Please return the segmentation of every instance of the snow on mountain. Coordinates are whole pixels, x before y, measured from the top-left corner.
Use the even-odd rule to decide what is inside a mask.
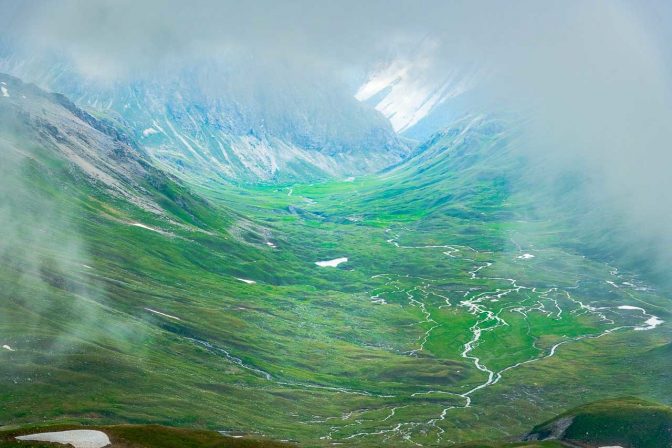
[[[282,80],[257,74],[253,80],[247,79],[245,67],[200,67],[188,70],[177,70],[159,77],[129,79],[106,84],[83,78],[65,62],[46,63],[38,58],[28,59],[9,53],[0,56],[0,70],[14,74],[46,88],[64,93],[80,106],[120,121],[135,133],[135,137],[149,155],[165,169],[184,175],[205,179],[222,178],[241,181],[282,181],[351,176],[376,171],[400,161],[408,152],[408,148],[395,133],[387,120],[373,108],[318,82],[308,85],[292,80]]]
[[[415,137],[411,131],[424,121],[437,119],[432,114],[441,115],[443,106],[469,91],[473,84],[476,74],[460,69],[448,69],[437,66],[436,45],[431,41],[425,41],[407,56],[398,56],[373,70],[366,81],[357,90],[354,98],[372,105],[389,119],[395,132]],[[432,133],[446,125],[449,121],[438,118],[441,123],[429,132]]]

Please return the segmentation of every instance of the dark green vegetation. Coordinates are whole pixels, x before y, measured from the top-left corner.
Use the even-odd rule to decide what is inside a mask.
[[[2,206],[0,217],[5,239],[0,244],[0,338],[0,366],[0,423],[32,424],[44,421],[71,424],[152,423],[239,432],[314,446],[336,442],[362,446],[443,445],[474,440],[517,438],[538,422],[584,402],[627,394],[669,403],[672,380],[670,356],[656,356],[671,347],[669,299],[637,275],[577,250],[582,244],[564,224],[543,218],[544,208],[517,189],[519,179],[510,177],[524,162],[510,155],[502,125],[486,122],[463,123],[420,147],[408,161],[377,176],[312,184],[231,186],[203,182],[189,185],[154,168],[133,140],[58,100],[9,79],[11,99],[0,98],[0,113],[17,120],[2,120]],[[318,267],[314,262],[348,257],[339,267]]]
[[[607,400],[592,403],[564,413],[550,421],[535,427],[529,437],[542,439],[553,435],[569,443],[582,444],[587,444],[591,446],[621,446],[625,448],[652,448],[672,446],[672,408],[632,398]]]
[[[460,448],[518,448],[516,447],[525,448],[563,448],[568,446],[558,441],[543,441],[541,442],[514,442],[510,443],[502,442],[479,442],[455,445]]]

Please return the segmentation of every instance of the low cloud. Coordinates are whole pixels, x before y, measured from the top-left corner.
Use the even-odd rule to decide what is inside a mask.
[[[203,61],[229,66],[238,64],[251,74],[247,88],[253,91],[258,84],[277,85],[308,97],[316,80],[345,95],[353,95],[372,68],[412,55],[424,38],[433,41],[432,57],[421,69],[423,82],[443,82],[447,71],[463,70],[480,74],[477,83],[470,83],[474,100],[468,110],[474,112],[513,111],[522,119],[525,138],[520,140],[522,148],[535,159],[543,177],[559,175],[566,169],[579,170],[593,177],[586,198],[614,211],[639,234],[670,248],[667,226],[672,219],[672,177],[668,172],[672,162],[672,57],[670,24],[672,9],[665,1],[470,2],[352,1],[194,1],[81,1],[65,0],[33,2],[0,1],[2,34],[6,41],[29,48],[65,53],[84,76],[110,81],[187,66]]]

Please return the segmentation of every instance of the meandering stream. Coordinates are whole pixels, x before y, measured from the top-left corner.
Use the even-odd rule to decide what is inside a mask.
[[[484,292],[478,287],[465,291],[462,297],[450,298],[437,291],[429,291],[431,284],[427,279],[417,278],[418,284],[408,289],[401,289],[397,280],[401,277],[408,281],[408,275],[378,274],[373,277],[387,279],[383,288],[379,288],[371,294],[371,302],[384,306],[388,303],[382,290],[406,294],[410,306],[417,307],[424,318],[416,324],[430,326],[419,338],[417,347],[405,353],[409,356],[416,356],[423,351],[433,332],[442,325],[432,317],[430,305],[423,300],[431,294],[445,299],[445,303],[437,308],[455,306],[476,317],[476,322],[467,329],[471,335],[458,356],[470,362],[477,371],[482,372],[484,380],[461,394],[443,390],[422,390],[412,393],[410,397],[432,396],[438,394],[452,396],[451,404],[444,407],[437,416],[425,421],[398,422],[385,427],[385,423],[391,420],[398,410],[412,405],[392,406],[389,410],[389,414],[380,420],[381,428],[353,432],[353,428],[366,422],[371,427],[371,421],[360,417],[368,411],[363,410],[355,423],[335,426],[321,439],[326,440],[349,440],[365,437],[382,437],[388,440],[394,436],[415,445],[422,445],[414,439],[415,432],[426,434],[429,427],[436,430],[436,443],[452,441],[444,439],[445,431],[440,424],[450,412],[468,408],[476,404],[473,397],[476,393],[501,381],[506,373],[514,369],[555,356],[562,345],[590,338],[599,338],[619,330],[651,330],[664,321],[641,307],[621,304],[598,306],[578,300],[571,292],[580,288],[579,281],[574,287],[562,289],[556,286],[541,289],[537,287],[520,285],[517,279],[487,276],[487,271],[494,265],[492,261],[476,262],[484,254],[468,246],[452,245],[430,245],[408,246],[399,243],[400,235],[388,229],[388,243],[400,250],[436,250],[439,256],[461,259],[472,263],[472,267],[466,274],[470,280],[486,280],[509,285]],[[491,368],[473,353],[481,343],[484,334],[510,325],[501,315],[504,310],[521,314],[527,321],[528,313],[538,312],[554,319],[561,319],[564,311],[574,315],[589,314],[609,327],[595,333],[566,338],[545,350],[533,347],[539,351],[538,356],[512,364],[502,369]],[[510,295],[524,291],[537,299],[529,306],[520,301],[505,306],[489,307],[492,303],[498,303]],[[639,325],[617,325],[614,319],[623,311],[641,313],[643,322]],[[646,289],[646,286],[638,286],[621,278],[617,269],[612,268],[610,273],[614,278],[604,282],[616,288]],[[533,259],[535,255],[524,251],[518,246],[519,254],[514,257],[521,262]],[[571,310],[564,309],[551,294],[560,295],[573,305]],[[458,396],[462,402],[458,404],[453,403]],[[350,415],[345,415],[342,420],[350,419]],[[547,303],[551,306],[551,310],[547,309]]]
[[[400,235],[388,229],[386,242],[401,251],[435,251],[437,257],[447,257],[468,266],[458,280],[464,284],[464,291],[448,293],[436,286],[440,281],[457,279],[438,279],[414,277],[407,274],[384,273],[371,276],[384,284],[369,293],[370,300],[374,305],[387,306],[391,296],[405,297],[405,306],[416,308],[420,318],[414,325],[424,329],[415,342],[409,341],[412,348],[394,354],[407,357],[434,356],[424,352],[435,331],[445,325],[435,318],[435,313],[445,308],[453,308],[475,317],[473,324],[465,328],[467,339],[455,357],[465,360],[483,379],[462,392],[451,383],[431,388],[418,384],[415,391],[406,394],[373,392],[325,384],[317,384],[285,378],[246,363],[227,349],[206,341],[189,338],[192,342],[263,379],[283,387],[307,390],[313,389],[380,399],[380,403],[368,409],[358,409],[336,416],[315,417],[303,424],[326,426],[330,428],[320,439],[336,443],[366,437],[379,437],[385,440],[395,438],[420,446],[419,435],[425,438],[430,430],[435,433],[435,443],[451,443],[442,424],[451,413],[479,405],[476,394],[503,380],[509,371],[555,356],[563,345],[589,338],[599,338],[619,330],[643,331],[654,329],[664,321],[643,307],[649,304],[628,291],[647,291],[648,287],[623,277],[616,268],[610,267],[609,279],[603,279],[605,285],[624,293],[638,304],[617,303],[608,305],[588,303],[577,298],[575,293],[582,287],[580,279],[572,286],[563,288],[553,285],[545,287],[524,285],[517,279],[489,275],[504,254],[479,251],[471,247],[451,244],[410,246],[400,244]],[[539,354],[498,369],[482,359],[475,351],[484,343],[484,335],[515,324],[503,317],[504,312],[519,314],[527,323],[531,313],[537,313],[549,319],[560,320],[569,317],[589,316],[603,327],[598,331],[562,339],[545,348],[538,347],[535,339],[531,348]],[[398,415],[399,411],[410,407],[437,406],[437,397],[445,397],[444,405],[434,416],[407,421]],[[518,252],[510,255],[518,263],[527,263],[540,257],[525,251],[517,244]],[[618,322],[633,319],[641,320],[636,324]]]

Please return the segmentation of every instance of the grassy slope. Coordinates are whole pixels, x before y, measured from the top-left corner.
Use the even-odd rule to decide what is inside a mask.
[[[468,266],[438,262],[435,254],[406,254],[399,260],[397,251],[389,251],[373,241],[388,238],[384,230],[391,227],[408,229],[412,237],[406,244],[465,244],[484,250],[494,250],[496,254],[483,260],[498,261],[501,275],[514,275],[529,284],[572,287],[578,278],[585,287],[574,296],[588,303],[608,305],[635,303],[644,304],[666,320],[668,315],[665,297],[636,291],[616,291],[605,282],[611,281],[609,265],[588,260],[566,247],[566,230],[534,217],[534,210],[521,209],[526,199],[511,192],[505,181],[496,175],[502,162],[494,151],[493,158],[475,172],[478,188],[474,188],[473,178],[450,177],[451,164],[442,167],[431,177],[438,185],[428,187],[422,177],[398,175],[400,186],[396,191],[389,178],[368,177],[345,183],[258,188],[254,196],[259,198],[254,207],[237,204],[272,226],[284,227],[293,239],[307,241],[306,248],[320,248],[333,241],[338,243],[328,246],[334,256],[349,255],[357,261],[357,268],[389,273],[382,266],[392,267],[398,272],[430,278],[451,278],[451,284],[439,283],[441,290],[449,292],[468,282],[459,276]],[[659,332],[622,332],[563,346],[556,357],[507,373],[507,380],[480,394],[477,399],[488,404],[488,409],[475,409],[470,416],[444,423],[451,433],[468,438],[477,433],[498,437],[500,430],[483,422],[498,426],[511,435],[534,423],[535,415],[547,415],[585,400],[622,394],[623,389],[665,401],[669,386],[659,388],[654,385],[669,377],[666,357],[633,373],[631,366],[640,364],[648,349],[663,344],[670,334]],[[549,319],[540,312],[523,318],[503,309],[503,317],[516,325],[483,336],[484,343],[477,353],[491,365],[504,367],[539,356],[541,350],[531,350],[531,343],[547,348],[565,338],[599,334],[600,323],[567,308],[561,318]],[[441,326],[427,342],[427,351],[433,356],[455,357],[464,341],[464,328],[474,322],[459,312],[440,311],[431,315]],[[533,245],[543,248],[545,253],[524,267],[509,261],[517,252],[512,238],[529,247]],[[228,201],[238,200],[235,194],[212,190],[210,196]],[[454,195],[455,199],[444,201],[430,196],[428,192]],[[567,305],[561,297],[555,297],[564,309]],[[295,215],[288,217],[282,211],[291,209]],[[395,304],[404,309],[402,295]],[[508,410],[512,407],[520,411],[513,416]],[[483,287],[498,287],[484,282]],[[567,390],[577,391],[568,396]]]
[[[654,292],[608,290],[609,267],[557,248],[554,229],[545,222],[519,223],[511,212],[499,214],[516,202],[501,179],[477,173],[473,179],[442,176],[444,167],[428,177],[440,183],[422,186],[420,177],[401,176],[401,184],[390,189],[390,178],[370,177],[348,182],[281,187],[219,188],[201,191],[209,203],[191,197],[175,183],[147,182],[172,219],[160,219],[85,182],[47,152],[38,165],[26,164],[27,196],[16,203],[39,210],[43,203],[64,211],[54,227],[36,215],[16,215],[43,224],[50,240],[28,258],[2,262],[0,337],[17,351],[2,351],[1,379],[8,387],[0,399],[0,419],[7,424],[46,421],[97,423],[148,422],[259,433],[314,445],[330,443],[325,435],[357,445],[404,444],[403,434],[348,438],[362,432],[376,432],[407,423],[410,436],[426,444],[438,443],[438,427],[424,424],[450,405],[463,403],[453,395],[482,383],[486,376],[460,355],[478,318],[457,304],[467,288],[485,291],[508,287],[508,281],[472,277],[468,272],[481,263],[493,263],[489,277],[513,276],[528,285],[572,287],[579,277],[587,286],[579,297],[599,302],[643,300],[659,307],[667,302]],[[564,346],[555,357],[507,372],[501,382],[475,395],[473,407],[455,411],[438,425],[445,433],[442,440],[471,440],[521,434],[539,419],[582,401],[617,394],[624,388],[645,396],[666,395],[652,384],[669,384],[665,361],[633,372],[643,352],[670,341],[668,330],[653,332],[623,332]],[[513,309],[518,305],[532,306],[539,297],[522,292],[491,306],[512,324],[484,336],[475,353],[497,370],[542,355],[551,345],[569,337],[600,333],[605,324],[554,296],[567,312],[557,319],[547,316],[553,302],[525,317]],[[446,257],[441,250],[401,250],[388,243],[390,229],[399,233],[402,245],[466,244],[481,251],[468,259]],[[428,282],[431,293],[421,298],[437,325],[420,354],[409,356],[432,325],[407,293]],[[544,248],[543,255],[526,264],[516,260],[517,249],[510,239],[519,235]],[[337,269],[319,269],[313,261],[349,256],[350,262]],[[164,230],[169,236],[127,224],[135,221]],[[435,396],[413,397],[414,391],[440,390]],[[369,300],[374,294],[386,298],[384,307]],[[145,311],[152,307],[179,320]],[[239,282],[236,276],[257,281],[254,286]],[[453,306],[444,307],[444,296],[450,297]],[[383,273],[395,278],[371,277]]]
[[[572,418],[572,423],[563,434],[562,439],[574,443],[585,443],[591,446],[622,446],[626,448],[659,448],[672,446],[672,408],[634,398],[621,398],[601,401],[582,406],[564,413],[550,421],[542,424],[534,428],[533,432],[543,438],[552,428],[558,420]]]
[[[513,442],[515,443],[499,442],[479,442],[456,445],[457,447],[462,448],[536,448],[562,448],[566,446],[560,442],[555,441],[533,442]]]

